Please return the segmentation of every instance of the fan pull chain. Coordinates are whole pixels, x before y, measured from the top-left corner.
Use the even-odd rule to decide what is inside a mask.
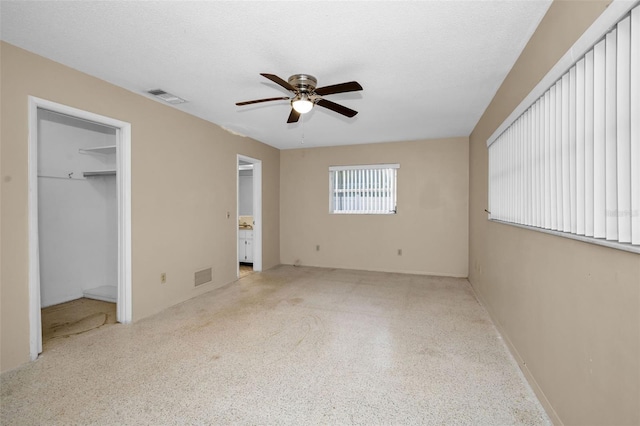
[[[304,144],[304,114],[302,114],[301,117],[301,127],[302,133],[301,140],[301,144]]]

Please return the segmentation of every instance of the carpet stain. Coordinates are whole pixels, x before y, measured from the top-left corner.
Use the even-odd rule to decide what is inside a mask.
[[[76,300],[44,308],[41,310],[42,322],[43,346],[49,341],[54,339],[65,338],[75,335],[81,334],[108,324],[112,324],[116,322],[116,304],[89,299],[82,298]]]

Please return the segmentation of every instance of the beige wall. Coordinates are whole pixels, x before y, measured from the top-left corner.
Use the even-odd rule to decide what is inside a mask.
[[[133,314],[135,321],[236,279],[236,237],[237,223],[236,200],[236,154],[243,154],[263,161],[263,267],[267,269],[279,263],[279,150],[252,140],[232,135],[213,124],[2,42],[1,47],[1,88],[2,127],[1,132],[1,244],[2,262],[0,296],[1,371],[11,369],[29,360],[28,309],[27,142],[28,129],[27,96],[30,95],[132,123],[132,236]],[[206,267],[213,267],[213,283],[193,288],[193,272]],[[167,284],[160,285],[160,272],[167,272]]]
[[[285,264],[298,264],[314,266],[455,276],[467,277],[468,231],[468,138],[448,139],[289,150],[281,151],[281,261]],[[394,215],[329,215],[329,166],[340,165],[377,164],[375,163],[399,163],[398,178],[398,213]],[[402,249],[402,256],[397,255],[398,249]],[[320,245],[320,251],[316,251],[316,245]]]
[[[640,256],[612,249],[487,221],[485,210],[487,206],[487,138],[604,9],[608,2],[555,1],[521,56],[470,136],[470,242],[469,279],[506,339],[525,373],[556,423],[572,425],[640,425]]]

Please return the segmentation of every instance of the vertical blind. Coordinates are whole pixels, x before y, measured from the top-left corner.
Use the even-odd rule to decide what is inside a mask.
[[[330,212],[341,214],[396,214],[396,206],[397,174],[398,164],[382,164],[380,165],[343,166],[333,166],[329,168],[330,178]]]
[[[502,133],[489,147],[489,209],[491,219],[638,246],[640,242],[640,6],[636,6]]]

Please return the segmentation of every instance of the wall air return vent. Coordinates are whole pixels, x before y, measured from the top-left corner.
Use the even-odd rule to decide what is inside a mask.
[[[195,286],[198,286],[212,281],[212,268],[208,268],[203,270],[195,272],[194,276]]]
[[[187,101],[179,97],[169,93],[161,89],[154,89],[146,92],[170,104],[179,104],[187,102]]]

